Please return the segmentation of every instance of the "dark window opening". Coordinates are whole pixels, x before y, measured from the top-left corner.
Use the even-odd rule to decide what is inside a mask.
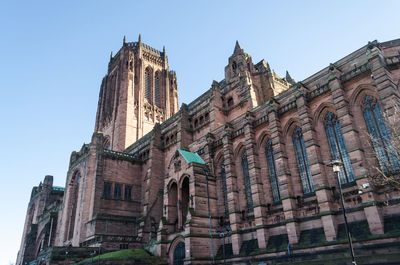
[[[106,199],[110,199],[111,197],[111,183],[107,182],[104,182],[103,198],[104,197]]]
[[[234,102],[233,103],[233,98],[231,97],[229,98],[228,99],[227,103],[228,107],[229,107],[233,106]]]
[[[114,199],[121,199],[122,197],[122,185],[120,184],[115,184],[114,187]]]
[[[126,187],[125,185],[125,189],[124,198],[126,200],[131,200],[132,198],[132,186],[127,185]]]

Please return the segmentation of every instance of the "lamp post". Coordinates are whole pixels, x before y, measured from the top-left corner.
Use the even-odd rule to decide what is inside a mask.
[[[65,255],[64,264],[67,264],[68,255],[69,251],[67,251],[69,250],[65,251]]]
[[[225,247],[225,237],[230,235],[230,233],[231,229],[229,225],[227,225],[225,226],[226,232],[223,232],[222,228],[217,226],[216,229],[216,230],[219,234],[220,237],[223,238],[223,254],[224,264],[226,264],[226,260]]]
[[[339,160],[334,160],[327,164],[327,166],[332,167],[333,170],[336,178],[339,191],[340,202],[345,225],[345,228],[349,246],[350,251],[352,260],[352,265],[356,265],[355,257],[353,248],[352,243],[351,236],[348,224],[347,219],[346,213],[344,205],[343,196],[341,187],[340,174],[340,167],[343,166],[343,162]]]

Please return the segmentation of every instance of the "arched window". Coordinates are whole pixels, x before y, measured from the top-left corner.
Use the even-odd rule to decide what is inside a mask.
[[[71,181],[70,196],[70,202],[71,208],[70,213],[68,238],[66,239],[72,239],[74,232],[76,215],[78,200],[78,194],[81,176],[79,172],[76,172],[74,176]]]
[[[245,186],[245,192],[247,203],[248,212],[252,212],[253,210],[253,205],[251,189],[249,173],[248,168],[247,154],[245,151],[242,156],[242,166],[244,178]]]
[[[151,102],[151,97],[152,99],[151,92],[151,72],[150,68],[146,68],[145,73],[145,97],[150,104]]]
[[[181,214],[182,218],[182,228],[185,224],[188,212],[189,207],[190,193],[189,182],[189,178],[187,177],[186,176],[182,183],[181,194],[182,200],[181,198],[182,204],[182,210]]]
[[[224,165],[222,162],[221,166],[220,173],[222,188],[223,197],[224,201],[225,213],[225,217],[228,217],[229,215],[229,207],[228,202],[227,191],[226,174]]]
[[[333,161],[334,160],[338,160],[342,161],[344,165],[341,169],[340,180],[342,184],[345,183],[354,181],[354,175],[350,159],[348,155],[342,132],[342,129],[339,123],[336,115],[331,112],[327,112],[329,113],[325,117],[325,127],[326,133],[331,151]]]
[[[273,199],[274,202],[279,202],[280,200],[280,193],[278,177],[277,177],[275,161],[273,149],[272,145],[272,141],[270,138],[267,142],[265,151],[269,172],[271,184]]]
[[[110,142],[110,141],[109,137],[105,137],[104,140],[103,145],[104,149],[109,150],[111,149]]]
[[[161,107],[161,102],[160,98],[161,100],[160,89],[160,81],[159,72],[157,72],[155,76],[155,103],[157,107]]]
[[[373,146],[381,168],[385,174],[389,174],[400,170],[400,163],[397,152],[393,146],[391,137],[390,132],[386,125],[383,115],[379,106],[376,99],[368,95],[365,98],[361,107],[368,131],[372,139]]]
[[[301,128],[297,126],[294,131],[292,136],[299,171],[303,188],[303,193],[306,194],[312,192],[314,192],[314,188],[313,183],[311,172],[309,166],[308,160]]]

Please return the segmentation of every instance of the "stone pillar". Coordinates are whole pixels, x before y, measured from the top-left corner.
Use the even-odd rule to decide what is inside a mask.
[[[233,149],[231,137],[232,133],[232,128],[230,124],[226,123],[224,132],[222,140],[223,142],[223,152],[225,171],[226,177],[227,191],[229,214],[230,223],[232,231],[231,236],[233,252],[235,255],[239,254],[242,241],[241,235],[238,232],[240,225],[241,219],[239,210],[239,202],[237,186],[237,177],[235,173],[235,166],[233,154]]]
[[[277,111],[278,109],[278,103],[272,102],[269,111],[268,109],[269,126],[275,158],[276,168],[280,190],[281,199],[285,217],[287,233],[288,235],[290,244],[297,244],[300,238],[300,229],[296,220],[296,199],[293,193],[290,181],[290,173],[288,165],[288,158],[285,152],[284,146],[284,142],[282,137],[281,126]]]
[[[359,132],[354,126],[353,116],[350,111],[349,103],[345,97],[344,90],[339,78],[340,73],[338,69],[331,64],[330,71],[329,86],[331,90],[333,101],[342,130],[344,140],[345,140],[347,151],[349,155],[353,169],[356,183],[359,188],[368,182],[366,176],[368,171],[365,167],[367,164],[360,140]],[[370,228],[371,233],[378,234],[384,234],[384,227],[383,218],[376,204],[376,200],[371,192],[369,196],[361,196],[364,207],[364,211]]]
[[[247,151],[248,168],[250,179],[252,197],[253,203],[253,207],[255,222],[255,227],[261,227],[257,231],[257,235],[258,245],[260,249],[266,249],[268,241],[269,236],[268,231],[265,227],[266,223],[267,225],[266,214],[267,210],[263,200],[263,185],[261,180],[260,167],[259,159],[258,154],[255,149],[256,146],[255,141],[255,136],[253,128],[253,122],[254,118],[252,113],[248,112],[246,115],[246,124],[244,125],[245,143],[246,153]]]
[[[320,148],[316,140],[317,136],[315,129],[313,127],[313,119],[305,98],[304,93],[299,93],[296,98],[296,102],[299,119],[300,119],[302,128],[304,142],[312,176],[319,209],[321,214],[322,214],[321,219],[325,235],[327,241],[332,241],[336,240],[337,232],[337,223],[334,215],[333,214],[334,207],[332,204],[332,194],[325,171],[326,167],[323,162],[321,157]]]
[[[379,43],[369,43],[367,50],[368,54],[368,59],[371,71],[372,76],[371,76],[374,80],[374,84],[377,89],[380,101],[384,108],[383,111],[387,111],[389,109],[395,104],[399,102],[400,95],[396,85],[392,77],[391,73],[387,67],[385,57],[382,51],[379,46]]]

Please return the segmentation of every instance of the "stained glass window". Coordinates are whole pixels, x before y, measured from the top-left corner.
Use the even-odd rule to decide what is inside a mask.
[[[160,82],[159,73],[156,73],[155,78],[155,103],[157,107],[161,107],[160,100]]]
[[[381,168],[385,174],[389,174],[400,170],[400,162],[398,159],[399,157],[397,152],[393,146],[391,137],[390,132],[386,125],[385,120],[376,99],[368,95],[365,98],[361,107],[368,131],[372,139],[373,146]]]
[[[276,202],[280,201],[280,193],[278,177],[277,177],[275,161],[271,138],[269,139],[266,145],[266,150],[265,150],[267,161],[269,172],[271,185],[273,198],[273,201]]]
[[[325,127],[326,133],[331,151],[332,156],[332,160],[338,160],[342,161],[345,166],[341,167],[340,177],[341,184],[354,181],[354,175],[350,160],[342,133],[342,129],[339,123],[337,116],[330,111],[325,117]]]
[[[253,210],[253,206],[252,195],[251,190],[249,173],[248,166],[247,154],[248,153],[244,152],[242,158],[242,165],[244,177],[245,185],[245,191],[247,202],[247,207],[249,212],[252,212]]]
[[[148,68],[146,68],[145,73],[145,97],[150,104],[151,102],[151,76],[150,69]]]
[[[300,175],[303,188],[303,193],[306,194],[314,191],[313,181],[309,165],[305,146],[303,137],[302,130],[300,127],[296,127],[293,134],[293,142],[297,160],[298,167]]]
[[[222,164],[220,173],[221,177],[222,189],[224,202],[225,212],[225,217],[228,217],[229,215],[229,209],[228,202],[227,191],[226,174],[224,164]]]

